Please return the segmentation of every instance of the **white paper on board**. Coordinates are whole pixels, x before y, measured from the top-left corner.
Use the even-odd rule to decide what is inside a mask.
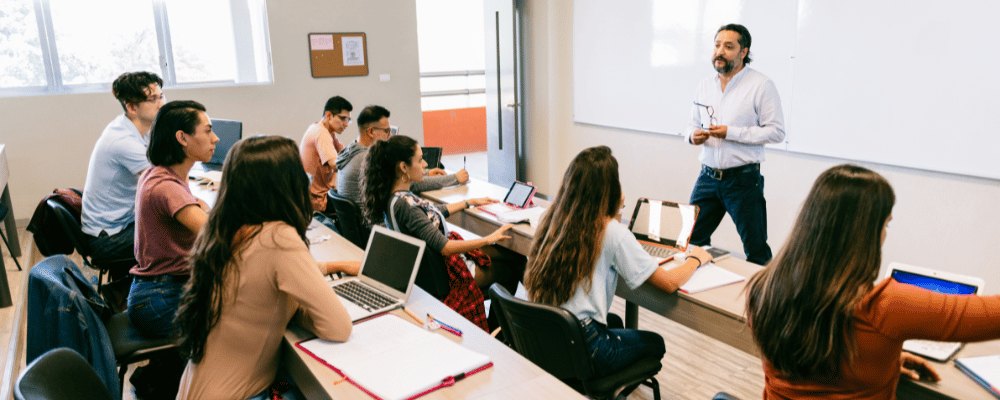
[[[359,36],[355,37],[346,37],[342,37],[343,58],[344,66],[364,66],[363,38]]]

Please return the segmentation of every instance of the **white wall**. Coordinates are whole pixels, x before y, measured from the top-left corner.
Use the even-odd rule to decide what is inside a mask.
[[[406,134],[422,142],[423,135],[420,105],[415,3],[411,0],[349,1],[310,0],[291,2],[272,0],[267,3],[274,78],[274,84],[218,88],[164,89],[168,100],[190,99],[202,102],[212,117],[244,121],[244,136],[260,133],[282,135],[298,141],[309,124],[320,119],[325,101],[333,95],[342,95],[354,105],[354,117],[366,104],[381,104],[391,111],[390,121]],[[110,92],[103,93],[7,98],[0,98],[0,143],[5,143],[11,171],[10,187],[16,218],[22,222],[28,219],[41,198],[56,188],[67,187],[83,188],[90,154],[105,125],[123,111]],[[370,75],[363,77],[311,78],[307,37],[309,32],[366,32]],[[340,139],[346,144],[358,137],[357,124],[351,124]],[[379,74],[390,74],[390,82],[379,82]]]
[[[554,196],[567,165],[580,150],[595,145],[609,145],[618,159],[628,208],[641,196],[686,202],[699,171],[698,148],[685,143],[683,138],[573,123],[572,50],[573,2],[567,1],[527,0],[524,19],[526,26],[526,86],[528,146],[528,178],[540,187],[540,191]],[[884,263],[895,261],[982,277],[986,280],[988,293],[1000,293],[1000,181],[872,164],[861,164],[884,175],[894,187],[897,199],[883,254]],[[766,160],[762,165],[767,203],[769,244],[776,253],[786,239],[799,208],[814,180],[825,169],[847,161],[767,149]],[[713,243],[722,248],[741,251],[743,246],[728,216],[714,236]],[[713,73],[706,61],[705,76]]]

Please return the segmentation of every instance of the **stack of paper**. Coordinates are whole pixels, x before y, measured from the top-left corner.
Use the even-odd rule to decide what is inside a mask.
[[[546,208],[540,207],[531,207],[529,208],[495,214],[498,220],[504,223],[516,223],[524,221],[528,221],[530,226],[537,226],[541,216],[546,210]]]
[[[1000,386],[1000,355],[984,356],[955,359],[955,365],[972,378],[979,384],[996,397],[1000,399],[1000,390],[996,389]]]
[[[389,400],[410,398],[442,386],[452,378],[461,379],[466,374],[491,365],[490,359],[486,356],[467,349],[439,335],[427,331],[395,315],[388,314],[355,325],[348,341],[341,343],[328,342],[317,338],[297,343],[298,347],[330,366],[357,386],[382,399]]]

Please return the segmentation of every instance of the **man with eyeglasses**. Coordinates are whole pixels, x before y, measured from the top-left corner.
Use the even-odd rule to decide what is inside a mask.
[[[687,139],[690,144],[703,146],[698,160],[703,164],[689,202],[701,208],[689,243],[700,246],[711,245],[711,236],[728,211],[741,238],[748,261],[764,266],[773,256],[767,242],[766,202],[763,195],[764,179],[760,172],[760,164],[764,159],[764,144],[782,142],[785,136],[782,111],[779,96],[773,82],[764,75],[745,66],[750,62],[751,35],[743,25],[729,24],[721,27],[716,34],[712,63],[717,73],[703,80],[698,87],[687,132]]]
[[[326,214],[334,215],[333,206],[328,204],[327,195],[329,190],[335,188],[337,176],[337,170],[334,164],[334,160],[339,152],[344,149],[344,145],[337,139],[336,135],[342,134],[351,121],[350,113],[353,108],[350,102],[340,96],[335,96],[328,99],[325,105],[322,119],[308,127],[300,144],[300,153],[305,171],[313,176],[309,191],[313,210]]]
[[[82,230],[86,234],[92,260],[97,265],[110,267],[111,280],[117,280],[127,275],[128,269],[135,265],[134,254],[134,210],[138,175],[150,165],[146,153],[149,140],[148,134],[156,114],[165,101],[162,91],[163,80],[153,72],[125,72],[112,82],[112,93],[125,111],[107,125],[95,145],[89,162],[82,200]]]
[[[339,194],[359,205],[363,202],[363,194],[360,186],[363,160],[369,148],[378,141],[386,140],[393,134],[389,122],[390,112],[383,107],[376,105],[366,106],[358,115],[359,137],[351,143],[337,156],[336,165],[339,171],[337,177],[337,190]],[[420,182],[414,182],[411,186],[411,191],[418,194],[424,191],[435,190],[448,186],[463,184],[469,180],[468,172],[463,169],[456,174],[446,175],[446,171],[436,168],[428,171],[428,177]]]

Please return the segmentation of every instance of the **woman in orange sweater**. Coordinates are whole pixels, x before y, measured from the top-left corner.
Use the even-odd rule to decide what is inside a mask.
[[[765,399],[894,399],[901,374],[913,379],[939,380],[938,376],[927,361],[901,350],[905,339],[923,339],[967,342],[1000,338],[1000,296],[946,295],[899,283],[890,278],[874,284],[881,264],[881,251],[895,198],[889,183],[879,174],[859,166],[841,165],[827,170],[818,178],[804,204],[789,238],[775,259],[749,281],[747,311],[752,333],[764,359]]]

